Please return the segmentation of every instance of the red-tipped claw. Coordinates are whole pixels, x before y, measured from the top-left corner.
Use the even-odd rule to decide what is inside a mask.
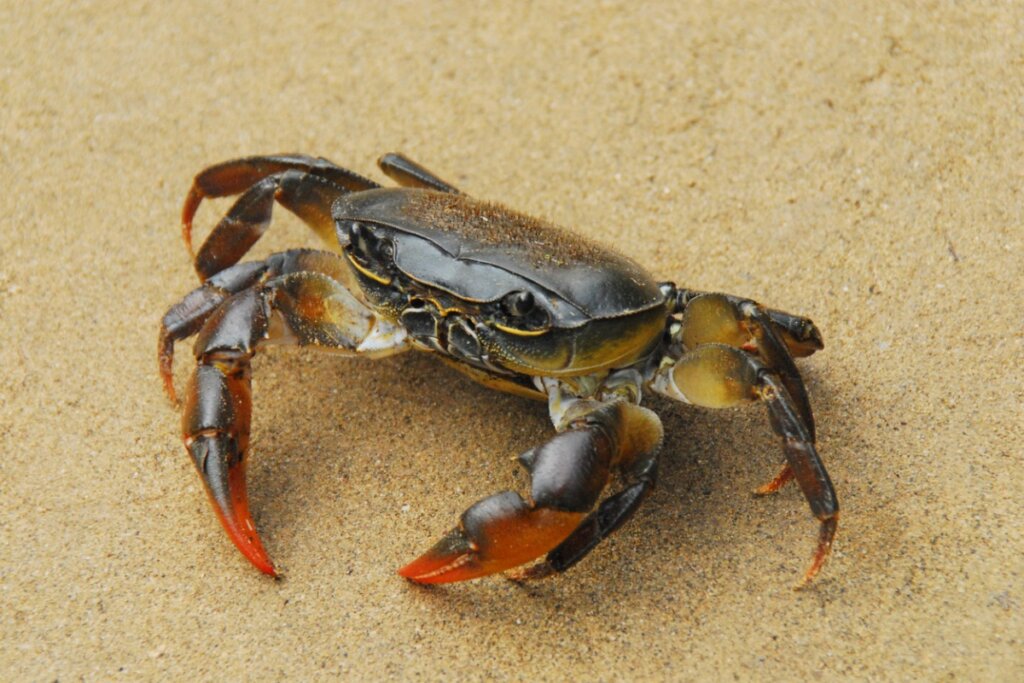
[[[225,530],[235,545],[250,562],[263,573],[276,577],[277,572],[258,536],[249,508],[245,483],[245,463],[236,454],[233,440],[224,433],[200,434],[192,440],[188,447],[202,478],[210,500]]]
[[[462,516],[461,524],[450,532],[428,551],[398,571],[400,575],[417,583],[428,584],[455,582],[481,577],[513,568],[537,558],[559,545],[579,524],[584,514],[551,509],[530,507],[517,493],[505,492],[485,498],[469,508]]]
[[[418,583],[425,584],[445,583],[466,580],[485,575],[480,560],[478,550],[469,540],[461,529],[457,528],[451,531],[428,551],[412,562],[398,570],[399,575]]]

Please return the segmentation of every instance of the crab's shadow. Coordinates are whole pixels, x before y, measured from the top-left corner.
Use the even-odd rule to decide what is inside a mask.
[[[479,498],[506,488],[522,489],[528,481],[512,457],[552,436],[545,404],[487,390],[422,354],[407,354],[373,363],[294,352],[277,354],[262,361],[254,426],[259,452],[249,472],[251,496],[259,525],[279,556],[300,555],[299,543],[310,534],[338,534],[330,546],[336,549],[339,575],[352,573],[354,559],[346,556],[345,546],[361,547],[359,573],[382,571],[400,586],[393,569],[427,547],[452,525],[464,508]],[[811,549],[814,522],[795,486],[768,500],[754,500],[749,491],[772,476],[783,454],[762,407],[718,412],[696,409],[654,397],[644,402],[659,414],[666,428],[658,486],[632,520],[563,577],[524,585],[498,580],[429,588],[408,585],[410,598],[504,620],[508,613],[485,608],[519,598],[554,609],[571,598],[600,609],[614,609],[641,579],[671,573],[684,588],[701,584],[717,566],[724,576],[739,570],[736,548],[763,543],[773,528],[802,524],[803,533],[786,532],[786,544],[776,538],[769,548],[755,548],[765,568],[777,571],[783,561],[793,574],[778,580],[793,581]],[[812,368],[806,371],[819,421],[836,409]],[[420,540],[392,545],[387,530],[401,527]],[[404,501],[427,500],[414,506],[420,514],[403,515]],[[787,557],[764,558],[786,547],[791,537],[794,543]],[[365,516],[374,519],[356,529],[350,520]],[[847,437],[832,432],[837,442]]]

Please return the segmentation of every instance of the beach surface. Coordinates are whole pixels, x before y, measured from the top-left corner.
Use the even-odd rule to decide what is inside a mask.
[[[1024,680],[1024,460],[1024,289],[1024,6],[1020,2],[900,3],[605,2],[555,8],[543,3],[304,3],[258,8],[243,2],[37,2],[0,8],[0,637],[0,678],[10,681],[222,680]],[[773,476],[783,454],[762,407],[710,412],[651,397],[666,431],[658,488],[626,526],[565,575],[522,587],[499,577],[431,589],[412,585],[395,573],[454,525],[462,509],[484,496],[529,482],[513,458],[552,434],[545,405],[485,389],[421,353],[370,362],[293,349],[273,349],[255,358],[250,500],[263,541],[283,575],[277,582],[255,571],[226,539],[180,441],[180,418],[163,393],[156,366],[156,331],[163,312],[198,284],[180,235],[180,207],[195,173],[214,162],[259,153],[298,152],[322,156],[383,182],[374,160],[389,150],[405,152],[470,194],[549,219],[628,254],[661,278],[690,288],[730,292],[812,318],[824,333],[825,350],[800,361],[817,420],[818,443],[843,507],[834,553],[811,587],[792,590],[811,560],[817,526],[796,486],[764,500],[750,493]],[[298,220],[280,210],[251,258],[318,242]],[[200,240],[231,204],[221,199],[201,206],[196,231]],[[179,344],[175,379],[182,388],[193,364],[189,343]]]

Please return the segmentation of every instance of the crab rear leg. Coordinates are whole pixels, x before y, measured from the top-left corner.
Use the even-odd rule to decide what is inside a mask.
[[[239,261],[269,227],[275,201],[296,214],[328,244],[334,244],[335,236],[331,207],[337,197],[347,193],[377,188],[378,184],[325,159],[298,155],[275,155],[244,158],[221,163],[205,169],[196,176],[182,209],[182,236],[192,254],[192,219],[204,198],[242,194],[212,231],[194,257],[194,266],[202,281]]]
[[[509,490],[479,501],[464,512],[458,526],[418,559],[399,570],[399,574],[417,583],[444,583],[471,579],[514,568],[550,552],[538,575],[564,569],[585,555],[598,541],[620,525],[634,509],[653,480],[652,475],[609,499],[593,515],[587,516],[601,494],[614,467],[633,468],[637,462],[644,462],[646,473],[653,473],[653,459],[662,441],[661,423],[653,412],[623,401],[606,402],[577,401],[564,430],[541,446],[521,454],[519,461],[532,475],[531,491],[527,499]],[[515,576],[524,579],[528,572]]]
[[[376,357],[401,352],[407,348],[403,330],[377,318],[329,274],[344,266],[338,257],[324,252],[287,252],[267,259],[264,279],[222,301],[205,320],[195,346],[197,366],[187,390],[182,417],[183,440],[225,530],[242,553],[265,574],[277,574],[260,541],[249,510],[245,484],[245,466],[249,442],[251,407],[251,359],[261,345],[272,343],[313,346],[332,351]],[[184,323],[177,334],[185,334],[192,323]],[[299,270],[320,265],[321,270]],[[195,298],[203,301],[202,287]]]
[[[459,190],[424,167],[401,154],[395,153],[388,153],[378,159],[378,165],[385,174],[400,185],[408,187],[425,188],[447,193],[460,194]]]

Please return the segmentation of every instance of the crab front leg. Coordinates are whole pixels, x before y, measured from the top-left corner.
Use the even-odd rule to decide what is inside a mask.
[[[415,582],[427,584],[461,581],[512,569],[548,553],[548,559],[535,574],[529,571],[515,576],[521,578],[563,570],[585,555],[598,541],[620,525],[627,518],[654,481],[655,457],[662,440],[662,427],[655,413],[617,398],[607,402],[574,399],[569,406],[559,433],[546,443],[521,455],[518,460],[531,474],[531,493],[525,498],[511,491],[495,494],[472,505],[462,514],[459,525],[418,559],[399,570],[399,574]],[[639,481],[602,504],[598,511],[588,517],[615,467],[637,474]]]
[[[271,575],[277,574],[258,536],[249,509],[245,483],[245,465],[248,452],[251,411],[251,360],[260,346],[273,343],[312,346],[339,353],[377,357],[407,350],[404,330],[378,318],[350,294],[331,274],[344,267],[339,258],[324,252],[291,252],[266,259],[264,276],[253,285],[222,300],[210,314],[205,311],[221,293],[200,289],[185,298],[212,303],[183,311],[176,334],[167,332],[165,323],[161,337],[187,334],[192,325],[188,315],[205,318],[195,346],[197,365],[185,395],[182,423],[183,442],[197,469],[220,521],[235,545],[259,570]],[[320,270],[301,270],[320,266]],[[161,356],[162,372],[166,363]]]
[[[813,441],[816,436],[816,427],[803,381],[792,358],[809,356],[824,347],[821,333],[810,319],[774,309],[765,308],[751,300],[725,294],[680,290],[677,294],[676,312],[682,312],[679,340],[685,348],[694,348],[702,343],[716,342],[734,346],[756,355],[767,365],[778,371],[797,406]],[[793,479],[793,473],[788,462],[784,462],[774,478],[753,492],[760,496],[775,493]]]
[[[815,448],[813,439],[784,383],[778,373],[742,351],[722,344],[712,343],[700,347],[686,354],[674,364],[662,369],[655,381],[654,389],[660,393],[690,403],[712,408],[726,408],[743,401],[761,401],[766,404],[773,429],[783,438],[783,448],[788,467],[775,480],[793,478],[797,481],[814,515],[820,520],[818,544],[810,565],[798,587],[805,585],[812,580],[828,557],[837,528],[839,507],[835,491],[822,461]]]

